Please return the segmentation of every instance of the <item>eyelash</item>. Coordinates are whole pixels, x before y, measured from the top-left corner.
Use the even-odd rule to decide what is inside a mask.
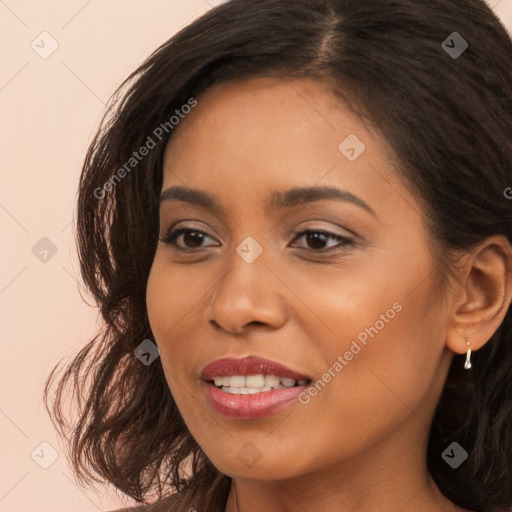
[[[353,239],[346,237],[321,229],[308,229],[298,232],[294,232],[295,236],[294,241],[307,234],[314,233],[319,233],[331,239],[335,239],[340,242],[337,246],[317,250],[309,249],[316,253],[323,253],[333,251],[339,251],[348,246],[354,245],[355,241]],[[203,234],[211,238],[207,233],[199,229],[182,227],[175,230],[170,229],[163,238],[160,239],[163,243],[174,246],[177,250],[190,253],[195,252],[202,248],[190,249],[184,249],[179,247],[174,243],[177,237],[182,234],[190,232]]]

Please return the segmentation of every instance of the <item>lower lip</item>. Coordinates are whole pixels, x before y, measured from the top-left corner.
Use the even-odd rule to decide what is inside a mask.
[[[269,415],[293,403],[298,401],[298,396],[306,389],[307,385],[296,386],[274,390],[251,394],[234,394],[223,391],[209,381],[206,385],[206,391],[209,399],[215,410],[224,415],[232,418],[243,419],[251,419]]]

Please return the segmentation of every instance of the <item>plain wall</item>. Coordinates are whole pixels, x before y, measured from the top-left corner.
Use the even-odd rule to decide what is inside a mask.
[[[0,382],[0,512],[93,512],[113,509],[133,503],[116,495],[108,487],[98,487],[96,492],[76,486],[62,447],[42,402],[43,385],[51,369],[63,357],[69,357],[89,341],[96,327],[97,311],[82,300],[79,291],[78,267],[74,244],[73,219],[78,179],[87,147],[98,125],[106,102],[120,82],[155,49],[179,29],[220,2],[212,0],[154,0],[147,2],[128,0],[87,0],[32,2],[25,0],[0,2],[1,67],[0,71],[1,149],[0,225],[2,236],[0,275],[0,303],[2,339]],[[490,4],[512,33],[512,0],[490,0]],[[58,458],[46,469],[40,466],[51,462],[53,448]],[[58,42],[57,50],[45,59],[45,52],[49,52]]]

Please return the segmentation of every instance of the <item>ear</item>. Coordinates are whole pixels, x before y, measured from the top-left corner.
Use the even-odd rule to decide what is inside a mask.
[[[512,248],[507,238],[501,235],[494,235],[487,238],[472,248],[463,259],[462,266],[457,270],[459,278],[453,292],[448,321],[448,329],[446,343],[447,347],[455,353],[462,354],[466,352],[467,348],[465,337],[469,339],[471,350],[478,350],[491,338],[502,322],[510,306],[512,298]]]

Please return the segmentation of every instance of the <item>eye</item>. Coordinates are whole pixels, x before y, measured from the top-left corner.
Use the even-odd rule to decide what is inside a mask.
[[[297,232],[295,240],[305,237],[306,242],[314,252],[326,252],[338,247],[341,251],[341,248],[355,244],[354,240],[325,230],[320,230],[310,229]],[[197,229],[183,227],[174,230],[170,229],[163,238],[160,239],[163,243],[175,246],[178,250],[187,251],[192,251],[195,249],[201,249],[205,237],[214,239],[204,231]],[[325,243],[330,240],[337,241],[338,243],[326,248]],[[180,238],[186,247],[181,246],[177,243]]]
[[[356,242],[354,240],[325,230],[321,230],[309,229],[296,233],[296,240],[306,236],[305,241],[313,247],[314,252],[326,252],[332,250],[333,248],[341,250],[343,247],[352,245]],[[338,241],[338,243],[326,249],[324,246],[328,239]]]
[[[207,233],[202,230],[182,227],[174,230],[170,230],[166,233],[165,237],[161,238],[161,241],[166,244],[173,245],[179,250],[187,251],[188,250],[192,250],[196,248],[201,248],[201,244],[205,237],[212,238]],[[176,242],[176,240],[183,235],[183,242],[185,243],[185,247],[180,247]]]

